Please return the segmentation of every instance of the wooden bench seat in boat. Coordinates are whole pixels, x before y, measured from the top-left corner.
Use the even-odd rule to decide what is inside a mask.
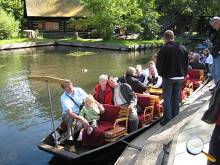
[[[112,141],[116,140],[116,138],[126,135],[127,135],[128,119],[129,111],[130,110],[126,107],[111,105],[104,104],[105,111],[102,115],[101,113],[100,119],[98,123],[98,129],[102,131],[103,131],[104,135],[106,141]]]
[[[89,136],[87,133],[87,129],[84,129],[82,139],[82,144],[85,145],[98,146],[110,141],[114,141],[118,138],[122,136],[127,135],[128,121],[129,109],[126,107],[111,105],[104,104],[105,111],[104,113],[100,115],[100,119],[97,124],[98,124],[98,127],[93,129],[92,133]],[[60,126],[60,131],[64,132],[67,128],[66,124],[63,121]]]
[[[159,96],[160,99],[162,99],[162,95],[163,93],[162,88],[155,88],[149,87],[147,90],[147,91],[149,94]]]
[[[142,112],[138,114],[139,122],[139,126],[142,127],[143,125],[148,123],[152,121],[154,117],[159,117],[161,114],[162,107],[161,106],[162,102],[160,102],[160,100],[159,96],[151,95],[141,94],[137,94],[138,100],[137,104],[141,107],[142,111]]]
[[[190,96],[193,91],[193,83],[190,81],[191,80],[186,77],[182,82],[181,87],[181,92],[180,99],[182,103],[186,98]]]
[[[197,89],[205,80],[205,71],[202,69],[190,69],[187,73],[187,80],[191,80],[189,81],[192,82],[193,86],[193,90]]]

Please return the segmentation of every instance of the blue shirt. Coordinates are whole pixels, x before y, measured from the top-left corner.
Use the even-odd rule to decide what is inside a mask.
[[[80,106],[83,102],[84,98],[88,95],[87,94],[83,89],[76,87],[74,87],[74,91],[71,95],[67,93],[64,90],[64,92],[61,96],[61,104],[63,111],[62,113],[64,116],[68,114],[67,113],[68,109],[71,109],[73,113],[77,114],[78,116],[80,112],[80,111],[79,107],[67,96],[69,96]]]

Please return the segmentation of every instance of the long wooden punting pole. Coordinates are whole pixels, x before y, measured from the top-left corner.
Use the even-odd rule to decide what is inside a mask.
[[[49,101],[50,107],[50,112],[52,121],[53,129],[55,138],[55,142],[56,146],[55,144],[56,147],[58,143],[57,141],[56,132],[54,120],[53,109],[51,96],[51,92],[49,87],[49,83],[56,83],[60,84],[63,83],[67,83],[71,81],[67,79],[62,79],[54,77],[46,76],[29,76],[28,78],[32,80],[39,81],[47,82],[46,83],[48,94]]]

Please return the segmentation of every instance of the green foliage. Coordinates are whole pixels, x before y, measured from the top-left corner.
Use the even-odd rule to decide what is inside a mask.
[[[0,8],[1,8],[8,13],[12,14],[14,16],[15,20],[19,20],[21,24],[22,25],[23,25],[25,21],[24,16],[24,4],[23,2],[25,1],[21,0],[0,0]]]
[[[156,10],[155,4],[155,0],[139,0],[139,4],[142,11],[142,17],[140,17],[141,21],[141,24],[144,29],[143,33],[142,34],[142,39],[151,39],[155,38],[156,34],[159,32],[160,28],[158,23],[157,20],[159,17],[159,15],[157,11]]]
[[[66,55],[69,56],[75,57],[88,56],[94,55],[97,53],[93,52],[85,52],[76,51],[72,52]]]
[[[155,31],[157,25],[156,20],[157,16],[158,18],[157,13],[154,9],[154,1],[156,0],[148,0],[146,5],[146,0],[107,0],[109,1],[103,0],[98,0],[94,1],[88,0],[81,0],[83,1],[85,6],[93,13],[94,13],[94,16],[89,17],[87,21],[88,22],[92,25],[98,28],[104,39],[106,40],[110,39],[115,27],[118,26],[122,29],[126,29],[126,31],[131,32],[149,32],[151,33]],[[144,26],[142,24],[142,20],[146,20],[148,24]],[[145,30],[148,28],[148,31]]]
[[[177,13],[181,14],[182,15],[190,15],[195,17],[196,16],[208,16],[217,15],[219,14],[220,6],[219,0],[196,0],[165,0],[167,1],[161,0],[156,0],[157,8],[158,12],[162,15],[169,15],[172,13],[176,14]]]
[[[174,20],[180,18],[186,18],[188,23],[187,28],[188,29],[190,33],[189,34],[194,31],[198,31],[199,33],[204,34],[204,32],[208,30],[208,20],[210,16],[212,16],[219,15],[220,5],[219,0],[191,0],[166,0],[168,1],[160,0],[156,0],[157,7],[157,11],[161,14],[160,21],[162,25],[167,20]],[[180,25],[178,28],[181,29]]]
[[[15,20],[15,18],[10,14],[8,14],[0,8],[0,39],[14,38],[18,36],[19,28],[19,22]]]

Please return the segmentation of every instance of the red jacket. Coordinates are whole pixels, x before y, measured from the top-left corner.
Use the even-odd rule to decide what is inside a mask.
[[[112,105],[112,96],[113,98],[112,88],[111,87],[107,85],[105,90],[104,93],[104,100],[102,104],[108,104]],[[101,89],[101,88],[100,84],[97,84],[95,88],[95,94],[93,95],[96,100],[101,103],[99,100],[99,96]]]

